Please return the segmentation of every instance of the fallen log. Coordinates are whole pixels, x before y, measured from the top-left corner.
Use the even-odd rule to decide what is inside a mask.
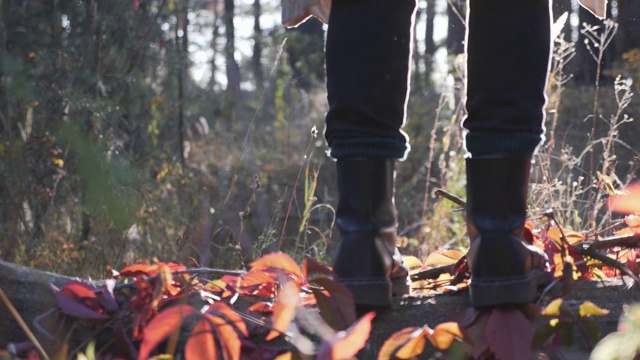
[[[7,295],[10,301],[49,354],[61,345],[62,339],[52,339],[42,332],[52,332],[44,329],[55,329],[59,332],[61,326],[72,326],[60,316],[49,310],[57,308],[51,285],[59,287],[72,278],[9,263],[0,260],[0,287]],[[451,315],[469,306],[468,293],[463,292],[458,294],[440,294],[413,296],[395,299],[391,309],[378,315],[374,320],[372,331],[368,344],[359,355],[359,359],[375,359],[378,351],[384,342],[395,332],[406,327],[427,325],[434,327],[438,324],[450,320]],[[605,335],[616,330],[619,318],[625,305],[640,301],[640,291],[636,285],[629,289],[630,279],[616,278],[602,281],[581,281],[565,299],[578,302],[589,301],[610,311],[607,315],[597,319]],[[6,349],[9,343],[26,341],[27,337],[5,305],[0,302],[0,349]],[[562,349],[564,358],[585,358],[588,353],[586,346],[577,341],[575,347]],[[422,358],[432,358],[436,353],[435,349],[428,344]],[[39,317],[38,325],[34,327],[34,321]],[[47,312],[54,315],[42,317]]]

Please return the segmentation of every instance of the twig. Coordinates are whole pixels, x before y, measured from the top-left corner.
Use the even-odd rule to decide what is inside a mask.
[[[171,271],[172,275],[189,274],[193,274],[204,275],[208,274],[240,276],[246,274],[247,272],[243,270],[228,270],[212,268],[200,267],[202,268],[196,268],[181,270]],[[121,283],[115,286],[114,290],[118,290],[121,289],[135,286],[135,282],[131,281],[133,282]],[[147,280],[155,280],[161,276],[159,274],[148,277]],[[101,291],[99,289],[95,291]]]
[[[621,247],[636,248],[640,247],[640,234],[631,234],[633,235],[616,236],[605,238],[601,240],[591,242],[587,249],[594,250],[609,249],[615,247]]]
[[[455,268],[455,264],[449,264],[451,265],[446,265],[430,269],[420,271],[414,274],[410,275],[411,281],[415,281],[431,279],[437,279],[441,275],[445,273],[451,273]]]
[[[594,249],[590,247],[585,249],[576,246],[572,246],[575,250],[579,252],[581,255],[586,256],[599,261],[606,265],[617,269],[633,279],[640,287],[640,278],[637,276],[624,265],[618,261],[598,252]]]
[[[22,318],[8,298],[2,289],[0,287],[0,297],[3,301],[22,329],[25,332],[29,339],[34,345],[44,360],[50,360],[47,354],[43,348]]]
[[[442,189],[436,189],[434,193],[437,196],[443,197],[449,200],[462,207],[462,208],[466,208],[466,202],[460,198],[450,193],[449,193]]]

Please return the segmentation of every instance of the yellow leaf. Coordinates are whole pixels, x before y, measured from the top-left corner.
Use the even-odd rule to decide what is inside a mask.
[[[607,204],[609,209],[616,212],[623,213],[631,214],[640,212],[640,182],[638,182],[628,186],[625,190],[624,193],[620,193],[610,198]]]
[[[421,267],[422,267],[422,263],[417,257],[413,256],[404,256],[403,259],[404,264],[410,269]]]
[[[608,314],[610,310],[603,309],[599,307],[593,303],[588,301],[585,301],[580,305],[579,309],[579,313],[580,317],[599,316],[603,316]]]
[[[429,255],[424,265],[427,266],[441,266],[454,264],[465,255],[456,250],[448,250],[443,252],[434,252]]]
[[[563,232],[568,243],[573,245],[574,244],[579,243],[585,240],[585,237],[580,233],[574,231],[570,231],[564,230],[561,232],[560,228],[556,226],[552,226],[547,232],[547,237],[555,242],[560,245],[563,243],[561,237]]]
[[[628,226],[631,227],[640,227],[640,216],[639,216],[636,214],[630,214],[625,217],[625,221]]]
[[[61,159],[57,158],[53,158],[52,161],[54,164],[60,168],[63,168],[64,166],[64,161]]]
[[[430,341],[436,348],[440,350],[447,350],[455,338],[463,338],[463,335],[457,322],[447,322],[438,325],[434,328],[432,332],[428,333],[427,336]]]
[[[170,1],[169,1],[168,5],[168,9],[171,10],[173,10],[175,7],[175,2],[172,0]]]
[[[292,360],[292,353],[290,352],[288,352],[277,356],[274,360]]]
[[[563,302],[563,298],[559,298],[554,300],[542,310],[541,314],[544,316],[559,316],[560,314],[560,308]]]
[[[426,341],[424,334],[424,328],[412,327],[407,327],[392,334],[384,343],[378,355],[378,360],[399,359],[408,359],[417,356],[423,352]]]

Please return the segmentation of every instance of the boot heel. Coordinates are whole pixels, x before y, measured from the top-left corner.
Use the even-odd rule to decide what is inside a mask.
[[[525,276],[515,278],[479,279],[472,279],[470,286],[470,295],[472,307],[482,307],[503,305],[529,303],[535,302],[539,295],[538,290],[549,284],[552,279],[549,274],[543,271],[534,270]]]
[[[409,277],[397,277],[391,279],[391,286],[392,296],[401,296],[410,294],[411,288],[411,282]]]
[[[349,280],[339,279],[338,281],[348,289],[353,295],[356,306],[362,305],[382,308],[391,306],[392,302],[392,288],[390,280],[378,279],[367,279]]]

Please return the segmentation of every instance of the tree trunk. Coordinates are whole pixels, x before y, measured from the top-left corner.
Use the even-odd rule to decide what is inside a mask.
[[[465,22],[466,4],[466,0],[447,0],[448,2],[447,12],[448,20],[447,37],[446,44],[449,55],[456,55],[464,53],[464,45],[466,26]]]
[[[240,93],[240,73],[239,66],[235,57],[235,43],[234,20],[235,5],[233,0],[224,0],[224,16],[225,38],[226,41],[224,51],[225,51],[226,69],[227,84],[224,108],[224,112],[229,120],[234,121],[235,115],[235,109]]]
[[[427,5],[426,12],[425,30],[424,51],[424,57],[425,65],[424,78],[428,87],[431,83],[431,74],[433,70],[433,59],[435,55],[436,50],[436,46],[434,38],[434,23],[436,12],[435,4],[435,0],[426,0]]]
[[[618,59],[621,54],[630,50],[640,48],[640,1],[620,0],[617,1],[618,9],[618,13],[619,33],[616,40],[618,51]]]
[[[260,0],[254,0],[253,6],[254,16],[254,42],[252,58],[252,68],[257,92],[258,91],[262,91],[264,87],[263,81],[264,83],[263,69],[261,61],[262,55],[262,30],[260,22],[261,11],[261,5]]]
[[[322,80],[324,76],[324,32],[322,24],[319,20],[312,18],[301,24],[297,28],[288,30],[293,35],[289,38],[288,45],[286,49],[289,65],[293,73],[292,77],[295,84],[305,90],[309,90],[312,86],[314,80]]]
[[[216,85],[216,75],[218,71],[216,60],[218,53],[218,44],[220,36],[220,32],[219,19],[220,15],[219,6],[219,0],[213,0],[213,13],[212,36],[212,40],[211,45],[212,53],[210,65],[211,67],[211,75],[209,81],[208,88],[213,89]]]
[[[177,17],[178,17],[175,29],[175,44],[178,57],[177,83],[178,85],[178,144],[178,148],[180,163],[184,172],[186,169],[186,165],[184,153],[184,74],[187,62],[188,40],[187,32],[188,28],[188,19],[189,1],[185,0],[183,5],[178,10]]]

